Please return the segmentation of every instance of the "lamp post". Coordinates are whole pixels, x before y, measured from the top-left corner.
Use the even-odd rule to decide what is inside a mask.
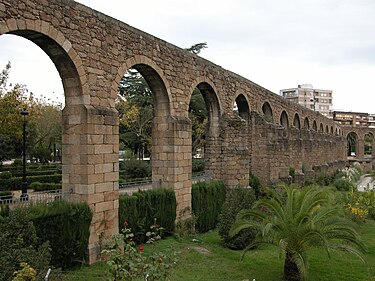
[[[21,112],[20,114],[22,115],[23,121],[23,144],[22,148],[23,160],[23,169],[22,184],[22,188],[21,201],[27,201],[28,199],[27,188],[28,190],[28,183],[26,177],[26,128],[27,118],[26,118],[29,114],[29,113],[25,107]]]

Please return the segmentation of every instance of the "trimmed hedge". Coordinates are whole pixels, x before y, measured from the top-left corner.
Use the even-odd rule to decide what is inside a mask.
[[[221,181],[212,181],[210,182],[200,182],[193,184],[192,189],[192,210],[197,219],[196,225],[196,229],[201,233],[206,232],[216,227],[218,220],[218,215],[220,214],[224,200],[225,200],[226,190],[224,183]]]
[[[60,174],[51,174],[53,175],[33,176],[28,176],[27,179],[28,183],[30,184],[34,182],[49,183],[60,183],[62,180],[62,175]],[[22,183],[22,177],[12,177],[14,178],[4,179],[0,179],[0,190],[17,190],[21,189]]]
[[[135,236],[135,242],[142,243],[147,240],[145,235],[146,233],[154,223],[155,218],[157,224],[164,228],[164,234],[169,235],[173,233],[174,231],[176,215],[176,199],[174,191],[171,189],[163,189],[154,189],[146,191],[140,191],[130,196],[125,194],[120,196],[119,203],[119,226],[121,230],[124,226],[124,221],[127,221],[128,225],[132,230]]]
[[[40,245],[49,240],[51,249],[51,264],[56,267],[64,269],[73,267],[81,264],[87,260],[87,251],[89,235],[89,229],[92,218],[92,213],[89,207],[86,203],[75,203],[64,201],[57,201],[50,203],[42,203],[29,206],[28,211],[30,218],[34,225]]]
[[[29,185],[29,188],[34,190],[35,191],[47,191],[60,189],[62,188],[62,184],[58,183],[46,183],[34,182]]]

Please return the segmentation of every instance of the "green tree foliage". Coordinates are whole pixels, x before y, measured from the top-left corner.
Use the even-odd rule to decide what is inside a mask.
[[[192,123],[192,150],[193,154],[196,154],[198,150],[204,148],[205,142],[205,134],[207,129],[208,123],[208,114],[205,102],[202,93],[196,88],[193,92],[191,100],[189,106],[189,117]]]
[[[22,144],[22,117],[20,113],[24,107],[31,113],[27,117],[27,150],[30,155],[40,161],[45,162],[52,159],[52,155],[56,146],[61,144],[61,105],[51,105],[47,103],[42,99],[36,99],[31,92],[29,95],[26,86],[18,84],[14,85],[8,84],[9,75],[10,75],[11,64],[9,62],[0,74],[0,139],[5,140],[0,147],[0,161],[16,157],[20,157]]]
[[[153,112],[153,98],[152,93],[146,81],[139,72],[134,69],[129,69],[127,73],[121,79],[118,91],[119,95],[116,106],[119,113],[120,121],[120,141],[125,144],[125,146],[133,151],[140,158],[145,155],[150,155],[151,149],[151,136]]]
[[[189,48],[185,49],[187,50],[194,54],[196,54],[196,55],[200,53],[203,49],[208,48],[207,43],[205,42],[201,43],[198,43],[193,45]]]
[[[352,222],[343,214],[343,208],[338,204],[334,204],[332,191],[326,188],[308,188],[298,189],[293,186],[285,186],[285,195],[281,195],[275,191],[271,191],[267,197],[256,202],[253,209],[240,212],[235,224],[231,230],[229,235],[235,235],[244,229],[253,228],[258,229],[258,234],[254,243],[248,245],[248,249],[257,244],[262,243],[274,244],[279,247],[281,253],[284,257],[284,278],[287,280],[305,280],[308,276],[308,250],[315,247],[323,247],[329,255],[331,250],[338,250],[347,251],[361,257],[364,250],[364,246],[356,229]]]

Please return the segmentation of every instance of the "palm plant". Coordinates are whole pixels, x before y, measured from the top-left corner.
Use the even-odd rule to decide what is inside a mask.
[[[281,195],[275,191],[270,191],[268,196],[256,202],[252,210],[244,210],[240,212],[233,227],[230,232],[230,235],[235,235],[242,230],[248,228],[253,228],[258,230],[258,234],[254,242],[247,246],[244,253],[258,244],[262,243],[275,244],[280,250],[280,255],[284,257],[284,276],[285,280],[307,280],[308,276],[308,262],[307,251],[314,247],[324,247],[329,257],[331,250],[340,250],[347,251],[356,255],[363,260],[361,254],[365,251],[364,246],[352,222],[346,218],[343,212],[343,208],[334,203],[333,192],[326,188],[316,188],[312,187],[299,189],[292,186],[285,186],[285,194]]]

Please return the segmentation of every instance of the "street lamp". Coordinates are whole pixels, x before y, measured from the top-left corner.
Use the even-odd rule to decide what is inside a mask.
[[[27,201],[28,199],[27,188],[28,190],[28,183],[26,177],[26,128],[27,118],[26,118],[29,114],[29,113],[25,107],[21,112],[20,114],[22,115],[23,121],[23,144],[22,148],[23,160],[23,168],[22,187],[22,193],[20,197],[21,199],[21,201]]]

